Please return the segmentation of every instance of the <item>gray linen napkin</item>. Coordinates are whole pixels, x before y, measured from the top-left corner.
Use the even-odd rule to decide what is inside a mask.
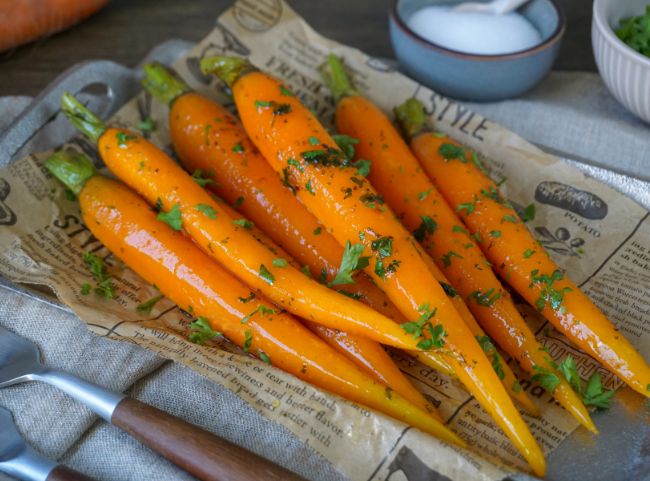
[[[37,341],[44,351],[46,361],[118,390],[132,386],[129,392],[136,398],[200,425],[314,480],[342,480],[329,463],[283,428],[263,418],[252,408],[228,391],[180,365],[167,363],[142,348],[97,338],[88,333],[81,322],[72,315],[4,291],[0,291],[0,323]],[[643,178],[650,178],[650,128],[624,111],[608,93],[597,74],[554,72],[540,86],[517,100],[482,104],[467,104],[474,110],[509,128],[532,141],[588,159],[596,164]],[[97,421],[88,412],[48,387],[30,385],[0,391],[0,404],[8,405],[14,412],[23,433],[38,450],[100,480],[188,480],[192,478],[113,427]],[[0,98],[0,113],[10,109]],[[13,112],[21,111],[14,105]]]

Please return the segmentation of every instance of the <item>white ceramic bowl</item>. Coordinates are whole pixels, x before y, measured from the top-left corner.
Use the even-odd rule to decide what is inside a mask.
[[[620,103],[633,113],[650,124],[650,59],[629,47],[615,35],[614,30],[618,26],[620,19],[631,16],[641,15],[644,11],[650,0],[595,0],[593,8],[592,33],[592,43],[595,59],[600,73],[609,90]]]

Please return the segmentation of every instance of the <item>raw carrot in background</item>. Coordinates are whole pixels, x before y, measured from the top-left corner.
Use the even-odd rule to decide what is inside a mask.
[[[192,312],[200,317],[192,324],[207,340],[223,336],[266,362],[314,385],[379,411],[451,443],[463,446],[464,442],[437,420],[361,372],[353,364],[322,341],[287,313],[274,309],[272,303],[261,297],[250,298],[250,289],[205,254],[186,236],[160,221],[144,200],[121,183],[95,174],[91,161],[79,153],[72,156],[62,152],[47,160],[48,169],[78,196],[84,222],[99,241],[146,281],[155,284],[164,295],[181,307],[193,306]]]
[[[501,195],[497,187],[474,160],[475,154],[447,136],[425,131],[423,105],[412,98],[410,109],[420,112],[411,116],[412,123],[407,128],[412,137],[411,147],[423,168],[450,205],[456,209],[470,232],[484,240],[478,245],[499,275],[530,304],[576,345],[598,360],[635,390],[645,396],[650,397],[650,368],[644,359],[607,318],[552,260],[542,246],[537,242],[511,206]],[[500,231],[500,236],[491,235],[495,231]]]
[[[0,3],[0,52],[57,32],[69,27],[91,15],[104,6],[109,0],[86,0],[82,1],[74,0],[6,0]]]
[[[213,182],[206,183],[206,187],[232,204],[258,227],[309,269],[314,278],[331,282],[336,277],[344,249],[299,202],[292,193],[283,187],[277,175],[249,140],[239,121],[224,108],[210,99],[190,91],[186,84],[161,64],[150,64],[145,67],[144,86],[158,99],[170,105],[169,124],[172,143],[181,162],[190,172],[211,172]],[[369,359],[374,359],[374,375],[408,399],[415,403],[412,387],[383,350],[371,342],[321,326],[318,332],[369,368]],[[386,296],[362,271],[354,275],[354,284],[338,284],[333,287],[357,298],[393,320],[407,322]],[[431,368],[449,375],[454,373],[442,356],[435,353],[427,353],[418,357]],[[204,141],[204,128],[209,125],[215,141],[206,145]],[[410,351],[411,355],[419,356],[417,351]]]
[[[338,131],[359,140],[355,148],[357,160],[364,159],[370,162],[369,180],[430,255],[439,269],[437,279],[442,274],[459,294],[457,310],[469,309],[483,327],[502,349],[515,358],[526,371],[534,375],[539,368],[555,373],[560,382],[551,391],[559,402],[583,425],[592,432],[597,431],[584,404],[555,366],[517,310],[510,296],[500,283],[480,250],[477,240],[471,236],[460,219],[437,190],[386,115],[371,102],[359,94],[351,83],[340,59],[330,54],[323,76],[335,96],[337,104],[335,118]],[[491,352],[493,366],[508,366],[499,362],[499,355],[492,342],[469,314],[464,319],[483,347]],[[512,371],[503,373],[504,384],[515,397],[522,387],[511,380]],[[485,243],[501,234],[495,229]],[[401,108],[401,118],[408,116],[408,112]]]
[[[257,70],[243,58],[215,57],[201,60],[202,69],[216,74],[230,86],[243,124],[251,139],[267,160],[280,175],[289,166],[288,180],[302,203],[317,216],[339,243],[361,245],[361,252],[371,257],[371,262],[365,268],[405,316],[415,320],[402,326],[417,336],[425,334],[426,338],[419,344],[443,351],[457,376],[506,433],[539,476],[545,473],[545,461],[541,450],[519,414],[483,351],[439,284],[429,271],[411,237],[385,205],[382,198],[356,170],[315,117],[280,81]]]
[[[99,152],[106,165],[122,180],[144,196],[150,204],[159,206],[160,217],[176,230],[184,229],[210,257],[214,258],[249,285],[263,293],[280,306],[303,318],[335,328],[367,336],[377,341],[400,348],[418,349],[418,340],[408,335],[393,322],[362,303],[339,294],[312,280],[291,266],[275,266],[273,253],[254,239],[247,230],[246,220],[230,218],[200,185],[175,162],[160,149],[134,132],[115,128],[108,128],[69,93],[62,96],[62,110],[72,123],[98,145]],[[210,142],[210,131],[206,128],[204,141]]]

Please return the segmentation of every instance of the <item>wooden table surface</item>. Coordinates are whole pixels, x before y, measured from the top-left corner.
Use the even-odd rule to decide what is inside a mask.
[[[231,4],[232,0],[112,0],[106,8],[83,23],[56,35],[0,55],[0,95],[35,95],[64,70],[78,62],[93,59],[110,59],[129,66],[135,65],[152,47],[169,38],[178,38],[196,41],[203,37],[211,28],[218,15]],[[387,26],[387,12],[394,0],[289,0],[290,4],[319,32],[340,42],[357,47],[374,56],[393,57]],[[592,1],[588,0],[556,0],[564,11],[568,20],[567,30],[555,69],[595,71],[590,39]]]

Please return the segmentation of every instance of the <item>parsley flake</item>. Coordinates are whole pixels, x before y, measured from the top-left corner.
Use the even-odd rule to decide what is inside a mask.
[[[240,218],[242,219],[236,219],[232,221],[233,224],[244,228],[248,230],[250,230],[254,227],[254,223],[244,218]]]
[[[273,285],[275,279],[272,273],[268,270],[264,264],[261,264],[259,270],[259,274],[268,284]]]
[[[202,213],[207,217],[211,219],[216,219],[217,217],[217,213],[215,209],[211,206],[207,204],[197,204],[195,207],[196,210]]]
[[[199,186],[204,187],[211,184],[214,184],[214,181],[210,179],[204,177],[204,173],[203,173],[202,169],[197,169],[192,173],[191,177]]]
[[[339,269],[334,279],[331,282],[329,286],[345,284],[353,284],[354,282],[352,276],[355,271],[363,269],[369,265],[370,256],[362,256],[365,246],[362,244],[352,244],[347,240]]]
[[[427,236],[432,234],[436,231],[437,227],[437,223],[430,217],[425,215],[420,216],[422,222],[418,228],[413,231],[413,235],[416,240],[420,242],[424,241]]]
[[[221,333],[213,330],[210,324],[208,319],[204,317],[198,317],[196,320],[189,324],[189,327],[193,332],[190,333],[189,338],[190,342],[201,345],[204,345],[206,341],[214,339],[214,338],[222,335]]]
[[[180,203],[176,203],[168,212],[159,212],[156,219],[165,223],[173,229],[177,231],[180,231],[182,227],[182,219],[180,207]]]
[[[288,264],[287,260],[282,258],[274,258],[272,262],[273,266],[277,267],[282,268],[286,267]]]
[[[149,314],[154,306],[161,300],[165,297],[162,295],[158,295],[138,305],[136,308],[137,311]]]

